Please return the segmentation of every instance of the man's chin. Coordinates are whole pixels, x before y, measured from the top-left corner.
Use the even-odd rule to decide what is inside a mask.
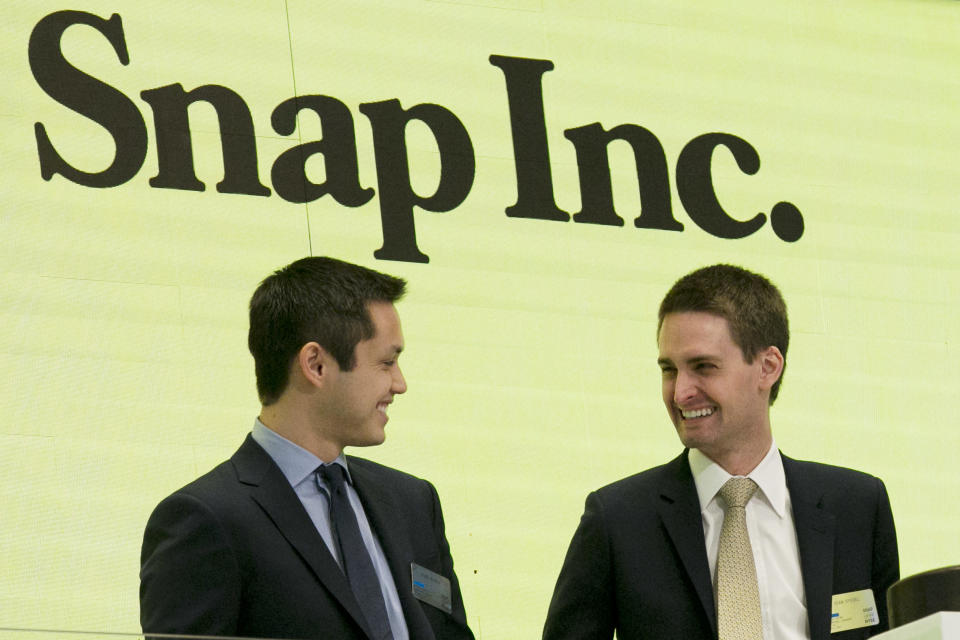
[[[349,446],[360,447],[366,447],[377,446],[384,443],[386,438],[385,430],[381,428],[381,429],[364,434],[362,437],[358,437],[349,443]]]
[[[677,433],[681,442],[685,447],[690,449],[703,447],[707,443],[700,433],[695,430],[688,429],[681,425],[677,425]]]

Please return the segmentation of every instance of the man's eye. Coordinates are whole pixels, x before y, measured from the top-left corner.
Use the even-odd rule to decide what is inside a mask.
[[[383,362],[383,364],[388,367],[390,367],[394,366],[395,363],[396,365],[396,360],[388,360]]]

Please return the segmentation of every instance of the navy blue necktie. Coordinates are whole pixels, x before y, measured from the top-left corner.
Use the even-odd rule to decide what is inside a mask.
[[[363,542],[355,514],[346,491],[346,471],[341,465],[335,463],[319,467],[318,472],[329,488],[329,502],[333,537],[338,548],[343,570],[358,601],[374,638],[378,640],[392,640],[393,636],[389,623],[379,581],[370,556]],[[322,491],[327,491],[317,478]]]

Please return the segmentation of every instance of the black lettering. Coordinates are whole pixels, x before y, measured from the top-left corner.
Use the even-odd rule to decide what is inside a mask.
[[[285,200],[296,203],[311,202],[329,193],[339,203],[345,206],[358,207],[369,201],[374,195],[373,188],[363,188],[359,182],[355,133],[352,116],[347,106],[332,97],[320,95],[308,95],[288,99],[276,107],[271,118],[274,130],[280,135],[290,135],[295,131],[297,114],[304,109],[310,109],[320,118],[323,132],[323,140],[304,143],[283,152],[274,162],[271,173],[272,184],[276,192]],[[321,184],[312,183],[307,179],[305,165],[308,158],[315,153],[323,154],[326,180]]]
[[[766,222],[766,216],[763,212],[746,221],[739,221],[729,216],[719,203],[713,186],[711,165],[713,152],[716,147],[723,146],[730,150],[740,170],[749,175],[754,175],[760,168],[760,157],[748,141],[731,134],[721,133],[708,133],[697,137],[690,141],[681,152],[677,162],[676,179],[679,197],[690,218],[703,230],[717,237],[727,239],[737,239],[745,237],[757,231]]]
[[[152,187],[199,191],[204,191],[205,185],[195,176],[192,148],[192,141],[187,110],[190,104],[203,101],[213,106],[218,117],[224,166],[224,178],[216,185],[218,192],[250,195],[269,196],[271,191],[259,182],[255,135],[250,111],[241,97],[229,88],[218,85],[204,85],[186,93],[181,85],[177,83],[143,91],[139,94],[153,109],[156,134],[158,174],[149,180]]]
[[[384,245],[373,253],[377,259],[428,263],[430,258],[417,247],[413,214],[414,204],[427,211],[440,212],[449,211],[463,202],[472,187],[475,171],[475,159],[470,138],[462,123],[452,112],[437,104],[419,104],[405,111],[397,99],[361,104],[359,108],[371,122],[375,153]],[[406,124],[414,120],[422,121],[430,129],[437,143],[441,165],[441,173],[435,193],[427,198],[415,193],[411,185],[405,135]]]
[[[581,194],[581,211],[573,215],[574,221],[623,227],[624,221],[614,210],[608,152],[608,144],[614,140],[622,140],[630,145],[634,153],[641,204],[641,214],[635,220],[635,227],[642,228],[682,231],[684,226],[673,218],[671,210],[669,177],[665,154],[662,145],[653,133],[638,125],[622,124],[606,132],[598,122],[588,125],[565,130],[564,134],[576,147]]]
[[[796,206],[789,202],[782,201],[776,204],[772,207],[770,214],[771,225],[776,235],[782,240],[786,242],[794,242],[800,239],[804,232],[804,222],[802,214]]]
[[[553,69],[554,65],[551,61],[495,55],[489,57],[490,63],[502,69],[505,77],[513,142],[517,182],[517,202],[505,210],[506,216],[561,221],[569,221],[570,215],[557,207],[554,196],[544,111],[541,78],[544,73]]]
[[[60,11],[46,16],[38,22],[31,34],[28,47],[28,55],[31,71],[38,84],[51,98],[105,128],[113,138],[115,149],[113,160],[105,170],[91,173],[80,170],[71,165],[56,151],[42,123],[34,123],[42,179],[49,181],[54,175],[59,174],[74,183],[89,187],[104,188],[117,186],[130,180],[140,169],[145,159],[147,147],[147,132],[142,116],[132,101],[115,88],[75,68],[64,58],[60,44],[63,33],[72,25],[83,24],[94,28],[107,38],[116,53],[121,64],[125,66],[130,63],[120,15],[114,13],[108,21],[92,14],[76,11]]]

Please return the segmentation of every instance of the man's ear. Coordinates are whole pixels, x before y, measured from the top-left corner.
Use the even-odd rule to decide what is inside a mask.
[[[757,357],[760,363],[760,387],[764,390],[770,390],[779,379],[782,374],[784,366],[784,357],[777,347],[771,345],[759,353]]]
[[[331,355],[316,342],[308,342],[302,346],[297,355],[294,365],[295,375],[303,381],[306,385],[319,388],[326,384],[337,365]]]

